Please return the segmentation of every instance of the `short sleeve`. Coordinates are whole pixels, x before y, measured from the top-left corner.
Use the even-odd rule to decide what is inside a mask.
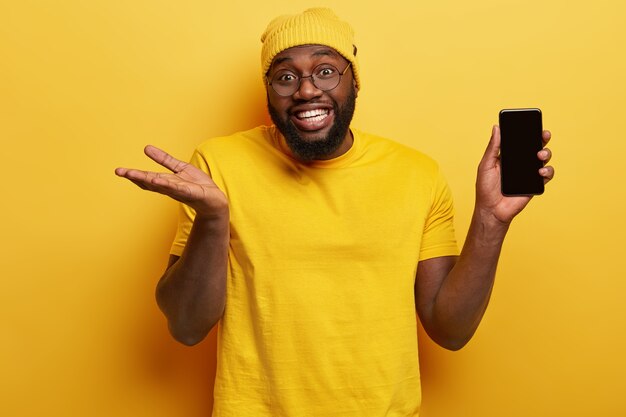
[[[431,199],[432,205],[425,223],[420,252],[419,256],[419,260],[423,260],[437,257],[458,255],[459,253],[454,227],[454,208],[452,195],[448,185],[440,171],[438,169],[434,181]]]
[[[170,250],[170,254],[178,256],[181,256],[185,247],[189,235],[192,227],[195,216],[195,210],[188,206],[180,202],[179,207],[179,215],[177,231],[172,245]],[[189,163],[195,166],[210,175],[210,171],[209,166],[206,160],[196,148],[191,158]]]

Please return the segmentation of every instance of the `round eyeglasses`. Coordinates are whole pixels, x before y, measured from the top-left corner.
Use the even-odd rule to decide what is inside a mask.
[[[338,86],[342,78],[352,63],[348,63],[345,69],[341,73],[335,66],[328,64],[321,64],[315,67],[310,75],[306,76],[302,76],[286,69],[277,71],[272,77],[270,81],[268,77],[268,83],[277,94],[281,96],[290,96],[299,90],[302,80],[306,78],[310,78],[314,86],[318,89],[324,91],[328,91],[332,90]]]

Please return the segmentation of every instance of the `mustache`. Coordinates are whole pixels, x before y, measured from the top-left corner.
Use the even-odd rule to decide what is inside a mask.
[[[353,89],[349,94],[341,106],[334,99],[332,104],[335,115],[335,120],[327,136],[314,141],[308,141],[303,139],[290,117],[294,108],[299,104],[301,107],[303,101],[297,102],[281,112],[273,106],[268,97],[267,104],[268,110],[272,120],[284,138],[289,148],[298,159],[304,162],[310,162],[316,160],[326,159],[340,147],[348,133],[350,124],[355,110],[356,94]],[[328,103],[328,100],[305,100],[306,104],[315,102],[318,106],[320,102]]]

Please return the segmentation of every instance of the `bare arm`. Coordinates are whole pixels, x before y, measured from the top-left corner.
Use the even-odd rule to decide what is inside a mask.
[[[525,208],[532,197],[504,197],[500,191],[500,165],[499,161],[500,135],[499,128],[495,126],[492,133],[492,137],[478,169],[476,204],[469,231],[460,257],[442,257],[421,261],[418,265],[415,288],[416,308],[421,321],[430,337],[441,346],[453,350],[460,349],[469,341],[479,325],[488,303],[494,283],[497,264],[505,236],[513,218]],[[548,166],[541,169],[540,173],[546,183],[554,177],[554,169]],[[543,149],[537,156],[545,163],[549,162],[551,155],[550,149]],[[543,131],[544,146],[550,140],[550,132]]]
[[[504,238],[494,238],[489,231],[483,229],[479,219],[473,219],[464,247],[459,257],[441,257],[421,261],[418,266],[415,289],[417,310],[421,321],[429,336],[440,345],[451,350],[458,350],[468,342],[476,330],[486,309],[494,282],[497,263]]]
[[[229,212],[227,199],[207,174],[193,166],[178,160],[157,148],[148,145],[145,150],[146,155],[158,163],[172,171],[172,173],[158,173],[122,168],[115,169],[117,175],[128,179],[143,189],[163,194],[189,205],[197,212],[188,241],[181,257],[171,256],[167,269],[157,285],[156,293],[157,303],[167,318],[170,331],[175,339],[187,345],[193,345],[203,340],[211,329],[221,318],[225,304],[225,289],[229,233]]]
[[[156,292],[157,303],[167,318],[170,331],[174,338],[185,345],[194,345],[203,340],[212,328],[221,318],[225,305],[225,291],[229,233],[228,221],[207,221],[196,217],[184,251],[180,258],[170,256],[170,265],[157,285]]]

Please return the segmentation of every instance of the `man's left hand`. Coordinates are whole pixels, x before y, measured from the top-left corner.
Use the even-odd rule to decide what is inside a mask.
[[[487,148],[478,168],[476,187],[476,210],[485,215],[505,225],[510,224],[514,217],[522,211],[531,200],[532,196],[504,196],[501,191],[501,179],[500,175],[501,163],[499,155],[500,149],[500,128],[496,124],[492,130],[491,138]],[[553,155],[549,148],[545,148],[551,137],[551,133],[544,129],[542,137],[544,147],[536,156],[546,165]],[[544,179],[544,185],[554,178],[554,168],[550,166],[545,166],[539,169],[539,173]]]

